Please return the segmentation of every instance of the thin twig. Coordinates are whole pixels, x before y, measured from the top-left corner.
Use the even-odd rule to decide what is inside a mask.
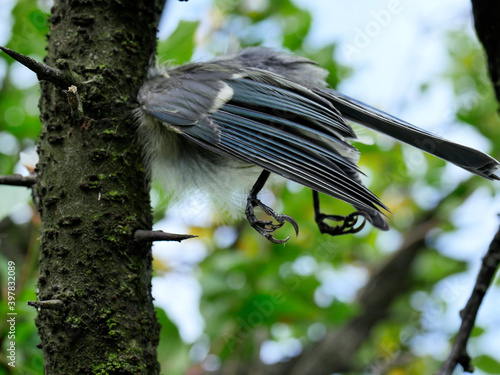
[[[36,180],[36,176],[33,174],[28,176],[24,176],[17,174],[13,174],[15,175],[0,176],[0,185],[7,185],[18,186],[31,187],[35,184]]]
[[[61,309],[63,306],[63,302],[64,301],[55,299],[55,300],[35,301],[27,301],[27,305],[35,307],[38,309],[55,309],[53,310]]]
[[[473,372],[474,369],[470,362],[471,360],[466,348],[471,332],[473,328],[478,310],[487,291],[493,280],[497,268],[500,262],[500,227],[491,243],[488,251],[483,259],[481,268],[478,274],[474,288],[470,297],[465,307],[460,313],[462,320],[461,326],[456,338],[450,354],[445,362],[438,371],[436,375],[451,375],[458,364],[460,364],[466,372]]]
[[[70,79],[70,74],[64,72],[58,69],[49,66],[17,52],[8,48],[0,46],[0,50],[1,50],[10,56],[17,61],[25,66],[32,71],[37,74],[38,81],[45,80],[51,82],[60,87],[66,88],[74,83],[72,79]]]
[[[164,232],[160,230],[156,231],[144,230],[136,230],[134,234],[134,240],[143,242],[164,241],[176,241],[180,242],[187,239],[198,237],[199,236],[194,235],[180,234],[176,234]]]

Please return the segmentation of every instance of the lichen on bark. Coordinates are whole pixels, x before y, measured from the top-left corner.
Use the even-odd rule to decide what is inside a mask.
[[[36,194],[42,221],[40,267],[38,300],[58,299],[63,301],[63,308],[56,310],[40,309],[37,319],[44,359],[44,371],[48,374],[76,373],[83,374],[152,374],[160,372],[156,354],[159,331],[152,302],[151,290],[152,258],[150,245],[132,240],[135,229],[151,229],[152,220],[147,181],[138,147],[135,142],[135,129],[131,112],[136,105],[135,96],[146,73],[149,58],[155,50],[157,25],[165,0],[143,2],[127,1],[56,1],[51,11],[46,64],[65,71],[70,70],[83,79],[74,83],[78,91],[82,113],[73,111],[63,90],[48,82],[41,82],[40,112],[43,126],[38,146],[40,159],[37,168]]]

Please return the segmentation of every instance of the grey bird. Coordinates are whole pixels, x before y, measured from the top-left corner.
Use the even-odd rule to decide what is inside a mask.
[[[164,176],[167,181],[175,183],[181,191],[189,191],[189,187],[210,191],[209,196],[223,204],[229,212],[232,206],[241,207],[242,193],[252,187],[246,201],[245,213],[251,226],[273,243],[285,243],[289,237],[278,241],[272,233],[286,222],[290,222],[298,233],[298,225],[290,216],[279,214],[256,198],[271,173],[299,183],[312,189],[316,222],[321,232],[334,235],[358,232],[367,220],[374,226],[382,230],[388,230],[387,217],[388,209],[360,180],[360,170],[357,165],[359,153],[349,142],[357,137],[347,120],[353,121],[434,155],[487,179],[496,180],[500,179],[495,173],[499,168],[499,162],[485,153],[447,140],[342,94],[328,87],[325,82],[328,72],[308,59],[262,47],[246,48],[237,54],[201,63],[190,63],[182,66],[162,69],[153,68],[138,94],[137,116],[140,120],[138,132],[152,173]],[[318,192],[337,198],[352,205],[357,210],[346,216],[324,214],[320,212]],[[258,206],[276,221],[258,221],[253,210]],[[328,224],[325,220],[337,221],[335,225]],[[363,218],[362,224],[357,225],[359,216]]]

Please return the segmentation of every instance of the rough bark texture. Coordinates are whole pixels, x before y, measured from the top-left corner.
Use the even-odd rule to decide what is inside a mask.
[[[478,36],[485,50],[487,56],[489,73],[493,83],[496,95],[498,101],[500,101],[500,3],[495,0],[472,0],[475,28]]]
[[[43,127],[38,148],[40,157],[37,169],[36,195],[42,220],[39,286],[38,300],[58,299],[63,301],[62,309],[40,309],[37,320],[46,374],[154,374],[159,372],[156,351],[159,332],[151,297],[151,246],[133,241],[134,230],[151,228],[152,220],[147,184],[138,148],[134,141],[134,126],[130,112],[136,106],[135,97],[146,73],[148,61],[155,48],[157,25],[165,0],[135,1],[62,0],[55,2],[49,22],[51,27],[46,63],[62,70],[71,70],[84,79],[76,83],[83,111],[71,106],[64,91],[47,82],[42,82],[40,106]]]

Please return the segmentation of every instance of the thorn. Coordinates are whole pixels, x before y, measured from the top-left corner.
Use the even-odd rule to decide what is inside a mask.
[[[36,74],[39,81],[44,80],[51,82],[60,87],[66,88],[72,84],[69,74],[67,74],[60,70],[49,66],[17,52],[6,47],[0,46],[0,49],[15,60],[22,64],[32,71]]]
[[[17,174],[13,174],[15,175],[1,176],[0,177],[0,184],[7,185],[18,186],[31,187],[35,184],[36,180],[36,175],[32,174],[28,176],[24,176]]]
[[[142,242],[165,241],[176,241],[180,242],[187,239],[199,237],[195,235],[180,234],[176,234],[164,232],[160,230],[155,231],[147,230],[136,230],[134,234],[134,240]]]
[[[37,308],[38,310],[43,309],[52,309],[57,310],[62,308],[63,306],[63,300],[59,300],[55,299],[57,300],[36,301],[27,301],[27,305],[30,306]]]

